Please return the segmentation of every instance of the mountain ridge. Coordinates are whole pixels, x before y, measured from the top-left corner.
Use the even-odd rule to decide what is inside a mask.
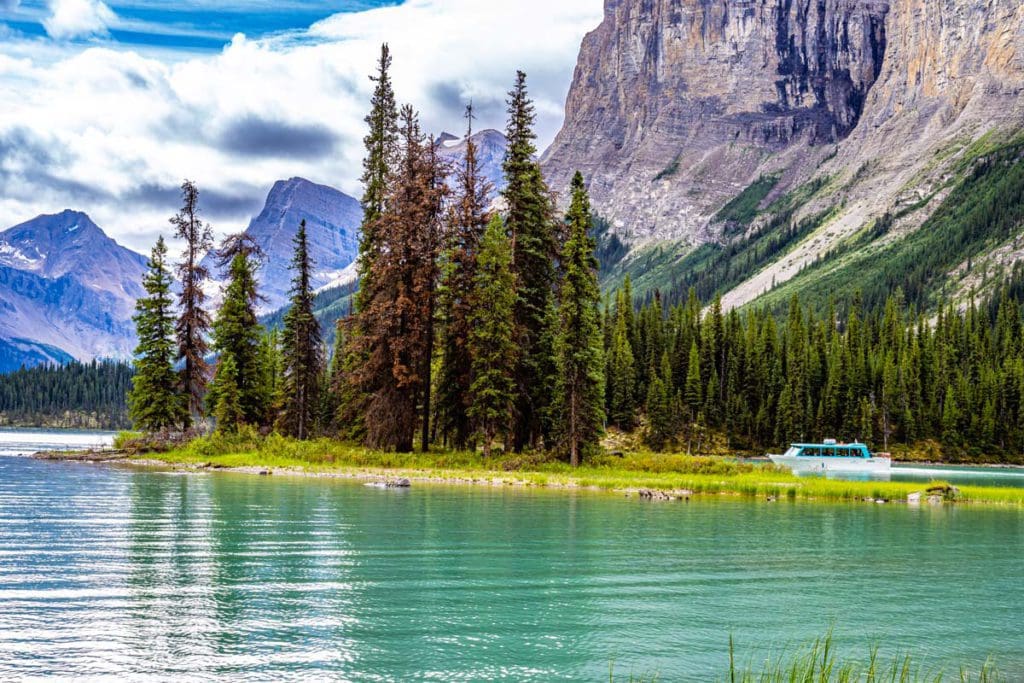
[[[768,0],[763,3],[650,0],[607,0],[603,23],[584,39],[566,106],[566,122],[542,160],[545,175],[561,195],[577,167],[587,176],[595,209],[631,249],[608,277],[612,282],[628,273],[646,278],[647,287],[664,289],[703,264],[693,255],[705,248],[724,250],[740,240],[749,240],[775,222],[787,226],[804,223],[800,238],[787,244],[772,262],[750,258],[753,269],[743,281],[719,290],[727,307],[745,305],[822,261],[880,222],[896,217],[886,241],[918,230],[986,153],[1009,144],[1024,126],[1024,8],[1009,0],[975,3],[964,0],[869,0]],[[742,222],[721,219],[735,201],[746,205]]]

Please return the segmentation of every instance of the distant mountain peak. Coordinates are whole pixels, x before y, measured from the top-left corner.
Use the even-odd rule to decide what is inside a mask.
[[[503,170],[503,165],[507,144],[507,138],[502,133],[494,129],[483,129],[472,134],[471,138],[477,149],[477,160],[481,175],[490,183],[495,194],[503,189],[505,184]],[[437,146],[439,155],[454,164],[460,163],[464,159],[467,143],[466,137],[460,138],[445,132],[437,140]]]
[[[294,239],[300,223],[305,219],[315,275],[313,285],[317,287],[324,285],[353,262],[357,253],[362,210],[357,200],[334,188],[299,177],[274,182],[268,194],[262,210],[250,223],[246,232],[260,247],[268,257],[259,274],[261,294],[266,298],[265,310],[275,310],[286,303],[291,283],[290,265]],[[209,256],[207,265],[213,267]]]
[[[32,343],[61,350],[85,361],[98,356],[128,357],[135,343],[131,319],[136,298],[142,295],[141,280],[146,267],[146,258],[118,244],[81,211],[65,210],[55,214],[43,214],[0,233],[0,301],[4,313],[0,317],[0,346],[6,347],[8,356],[17,352],[28,363],[55,356],[40,354],[24,345]]]

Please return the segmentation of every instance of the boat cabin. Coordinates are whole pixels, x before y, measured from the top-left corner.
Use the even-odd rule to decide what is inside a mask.
[[[859,443],[841,444],[833,440],[827,440],[822,444],[792,444],[786,455],[799,457],[855,458],[869,459],[873,457],[865,444]]]

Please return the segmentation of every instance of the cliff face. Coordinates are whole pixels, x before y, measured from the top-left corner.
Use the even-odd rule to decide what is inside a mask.
[[[781,178],[767,202],[819,174],[847,178],[842,194],[818,199],[826,204],[849,200],[857,206],[846,229],[860,227],[869,216],[888,209],[903,186],[890,187],[894,180],[920,176],[923,183],[942,174],[934,164],[922,175],[925,154],[957,136],[977,137],[996,126],[1020,123],[1024,11],[1017,0],[606,0],[604,22],[584,39],[567,103],[565,124],[541,162],[552,186],[563,194],[574,169],[588,176],[594,205],[624,240],[634,245],[660,239],[683,240],[693,244],[721,239],[721,228],[711,219],[726,203],[764,174]]]

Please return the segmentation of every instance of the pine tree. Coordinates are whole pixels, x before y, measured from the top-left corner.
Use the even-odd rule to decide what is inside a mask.
[[[648,446],[655,451],[663,451],[669,446],[674,436],[674,419],[672,413],[672,402],[663,378],[661,374],[654,374],[648,387],[646,407],[649,422],[647,435],[645,440]]]
[[[238,369],[233,356],[225,355],[218,366],[211,394],[216,397],[213,413],[216,420],[218,431],[226,433],[236,433],[240,427],[246,422],[244,413],[241,405]]]
[[[690,346],[684,392],[684,399],[691,412],[691,417],[695,417],[702,404],[702,386],[700,358],[697,346],[696,341],[692,341]]]
[[[456,176],[457,184],[455,200],[450,210],[446,254],[446,263],[441,300],[444,322],[444,336],[441,367],[438,385],[438,411],[441,431],[456,449],[465,448],[472,430],[468,412],[472,374],[468,340],[471,329],[469,320],[472,313],[471,294],[476,278],[477,259],[481,241],[489,222],[488,200],[491,190],[489,183],[479,174],[476,145],[472,138],[472,105],[466,109],[467,127],[465,156]]]
[[[279,415],[284,403],[282,375],[282,364],[280,337],[280,333],[277,327],[264,331],[261,337],[258,352],[260,400],[268,409],[268,424],[273,416]]]
[[[239,406],[243,422],[252,425],[262,425],[269,419],[266,388],[262,386],[259,351],[262,329],[256,316],[255,303],[258,298],[254,262],[241,252],[235,255],[228,273],[229,281],[220,310],[214,323],[214,347],[220,358],[213,386],[208,399],[215,408],[220,400],[219,393],[222,387],[230,383],[237,389]],[[216,376],[224,371],[225,363],[228,359],[233,366],[233,383],[225,376],[219,384]]]
[[[468,345],[471,359],[472,383],[468,393],[469,403],[468,413],[482,441],[485,456],[489,458],[494,440],[505,435],[510,424],[512,404],[514,397],[514,374],[516,359],[512,314],[515,301],[515,281],[511,269],[511,250],[501,218],[496,215],[491,219],[483,238],[478,258],[472,294]]]
[[[364,191],[361,202],[363,210],[362,231],[358,258],[361,280],[371,275],[373,262],[381,247],[381,243],[376,233],[377,221],[383,215],[386,208],[389,191],[389,182],[399,155],[399,115],[390,75],[392,60],[389,47],[386,43],[381,46],[377,74],[369,77],[375,86],[371,102],[371,109],[365,120],[369,130],[364,139],[366,155],[363,161],[363,173],[362,180]],[[357,310],[365,303],[361,293],[356,300]],[[360,292],[365,290],[361,285]]]
[[[364,140],[365,152],[362,180],[364,190],[361,202],[363,213],[357,267],[359,274],[359,288],[353,297],[354,313],[338,321],[337,334],[338,343],[335,354],[341,364],[332,381],[332,389],[337,402],[335,421],[341,433],[350,438],[365,438],[365,416],[369,406],[369,397],[361,385],[360,370],[368,361],[364,352],[366,345],[362,339],[364,318],[359,314],[369,308],[371,302],[379,293],[373,280],[375,259],[385,247],[378,229],[387,206],[391,180],[399,160],[399,115],[390,75],[392,59],[387,43],[382,46],[376,73],[369,78],[375,84],[369,113],[364,119],[368,129]]]
[[[626,315],[620,311],[616,315],[615,329],[612,339],[611,355],[608,365],[608,379],[612,387],[609,405],[609,422],[624,431],[630,431],[635,427],[636,415],[635,397],[636,375],[634,358],[626,325]]]
[[[402,160],[392,180],[385,211],[374,223],[372,232],[380,247],[367,274],[373,288],[365,292],[355,322],[356,331],[350,339],[355,356],[364,360],[352,373],[361,394],[368,397],[365,413],[366,442],[368,446],[411,452],[418,418],[417,406],[428,380],[426,368],[430,359],[431,299],[437,272],[435,227],[444,190],[437,182],[436,156],[426,146],[415,111],[408,105],[402,109]]]
[[[173,365],[174,351],[174,321],[171,296],[171,277],[166,264],[167,247],[161,236],[152,251],[143,285],[147,295],[137,301],[134,319],[139,342],[135,352],[135,372],[129,397],[129,412],[135,427],[147,432],[157,432],[181,426],[188,418],[187,406],[179,393]]]
[[[597,263],[594,252],[596,246],[589,234],[591,223],[590,205],[582,174],[577,171],[572,181],[572,199],[566,218],[569,235],[562,258],[564,277],[561,284],[559,306],[560,332],[557,344],[559,379],[557,395],[562,442],[568,453],[571,465],[578,466],[585,455],[597,447],[604,419],[603,403],[604,367],[600,326],[600,294],[597,281]]]
[[[303,219],[294,240],[295,249],[292,266],[294,272],[289,310],[284,315],[284,330],[282,336],[282,385],[283,403],[279,423],[283,432],[302,440],[309,438],[314,429],[320,408],[320,384],[322,380],[324,362],[320,326],[313,312],[313,292],[311,282],[313,263],[308,250],[306,225]]]
[[[199,190],[195,183],[186,179],[181,186],[182,209],[169,220],[175,229],[175,236],[185,242],[183,258],[176,268],[181,288],[178,298],[180,314],[176,324],[177,359],[181,366],[179,375],[181,388],[188,402],[188,411],[193,421],[203,415],[203,401],[210,369],[204,357],[210,351],[206,340],[211,328],[211,317],[204,307],[206,296],[202,285],[209,277],[208,269],[201,262],[213,246],[212,228],[200,219],[198,206]]]
[[[514,443],[516,450],[538,445],[546,438],[545,418],[550,404],[550,372],[553,366],[554,352],[545,333],[548,310],[552,303],[556,275],[554,265],[559,253],[551,196],[535,158],[534,107],[528,95],[525,74],[519,71],[508,101],[507,149],[503,167],[507,188],[502,192],[506,205],[506,224],[511,240],[518,295],[515,312],[518,345],[521,352],[517,374],[516,425]]]

